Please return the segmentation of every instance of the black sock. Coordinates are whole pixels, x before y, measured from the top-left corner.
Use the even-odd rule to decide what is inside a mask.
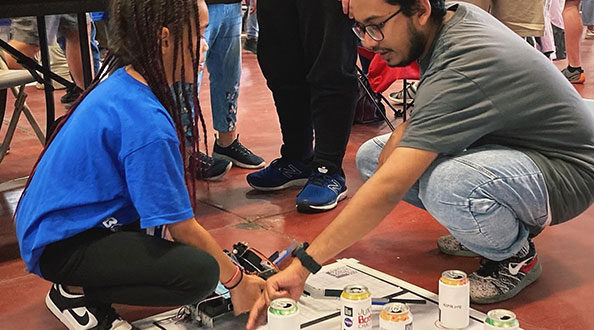
[[[582,71],[582,67],[581,66],[577,67],[573,67],[569,65],[568,64],[567,69],[571,72]]]

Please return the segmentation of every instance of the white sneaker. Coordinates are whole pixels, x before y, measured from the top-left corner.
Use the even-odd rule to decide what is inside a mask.
[[[132,330],[137,329],[120,317],[111,306],[89,306],[84,295],[76,294],[72,294],[65,291],[62,285],[58,284],[53,284],[45,299],[46,305],[51,312],[70,330]]]
[[[416,95],[417,87],[416,89],[416,84],[414,81],[413,83],[409,83],[407,84],[406,93],[406,101],[407,105],[414,103],[414,99]],[[388,98],[395,104],[398,105],[402,105],[404,102],[404,89],[397,92],[393,92],[389,94]]]
[[[586,29],[585,39],[594,39],[594,30]]]

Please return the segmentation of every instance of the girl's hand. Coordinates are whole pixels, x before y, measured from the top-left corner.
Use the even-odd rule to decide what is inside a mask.
[[[265,286],[265,281],[261,278],[255,275],[250,275],[244,274],[243,280],[241,282],[238,286],[230,291],[231,296],[231,300],[233,304],[234,314],[237,315],[250,311],[250,310],[263,291]]]
[[[297,301],[303,292],[304,285],[309,273],[304,267],[302,267],[299,261],[295,261],[284,270],[273,276],[268,279],[265,290],[251,310],[246,328],[251,330],[256,328],[260,325],[265,323],[267,315],[267,308],[272,300],[283,297],[289,297]]]

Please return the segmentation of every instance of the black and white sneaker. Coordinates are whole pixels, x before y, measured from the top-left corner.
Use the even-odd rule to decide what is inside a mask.
[[[200,162],[198,170],[196,174],[196,178],[200,180],[211,181],[217,181],[221,179],[227,174],[233,165],[231,161],[225,159],[217,158],[213,158],[204,153],[199,152],[197,159]]]
[[[76,101],[83,91],[83,90],[78,87],[75,85],[71,86],[66,89],[66,94],[65,94],[60,98],[60,102],[63,104],[71,104],[75,101]]]
[[[456,256],[473,257],[477,257],[478,255],[467,248],[451,235],[447,235],[439,238],[437,241],[438,248],[444,253],[450,255]]]
[[[215,140],[213,151],[213,159],[224,159],[232,162],[236,166],[243,168],[252,169],[263,168],[266,164],[264,160],[260,156],[256,155],[251,151],[239,142],[239,134],[236,139],[227,147],[223,147],[218,144],[218,138],[216,142]]]
[[[540,277],[542,270],[533,242],[529,240],[524,248],[515,256],[502,261],[495,261],[484,259],[481,262],[481,267],[476,271],[469,275],[470,289],[470,298],[472,303],[481,304],[490,304],[500,302],[509,299],[517,294]]]
[[[406,101],[407,105],[412,105],[414,102],[414,98],[416,97],[417,87],[415,82],[411,82],[413,83],[407,83],[407,85],[406,89],[403,89],[397,92],[393,92],[389,94],[388,98],[396,105],[400,105],[404,104],[404,94],[406,91]]]
[[[46,305],[51,312],[70,330],[138,330],[118,315],[112,307],[108,305],[100,306],[89,306],[84,295],[67,293],[61,284],[53,284],[45,300]]]

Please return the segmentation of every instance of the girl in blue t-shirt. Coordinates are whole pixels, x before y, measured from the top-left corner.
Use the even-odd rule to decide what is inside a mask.
[[[132,329],[131,325],[119,317],[111,307],[113,303],[149,306],[176,306],[195,303],[212,293],[219,281],[230,291],[235,313],[247,312],[260,294],[264,281],[257,277],[246,274],[227,257],[214,239],[194,218],[196,160],[191,155],[198,154],[198,126],[207,144],[195,87],[190,94],[179,87],[188,82],[195,82],[206,47],[201,36],[208,23],[207,7],[202,0],[111,0],[109,54],[96,79],[73,105],[70,112],[58,122],[30,177],[15,214],[20,250],[28,270],[54,283],[46,298],[47,307],[70,329]],[[183,144],[182,111],[194,105],[195,117],[188,125],[193,137],[188,144]],[[173,241],[147,235],[139,229],[166,227]]]

